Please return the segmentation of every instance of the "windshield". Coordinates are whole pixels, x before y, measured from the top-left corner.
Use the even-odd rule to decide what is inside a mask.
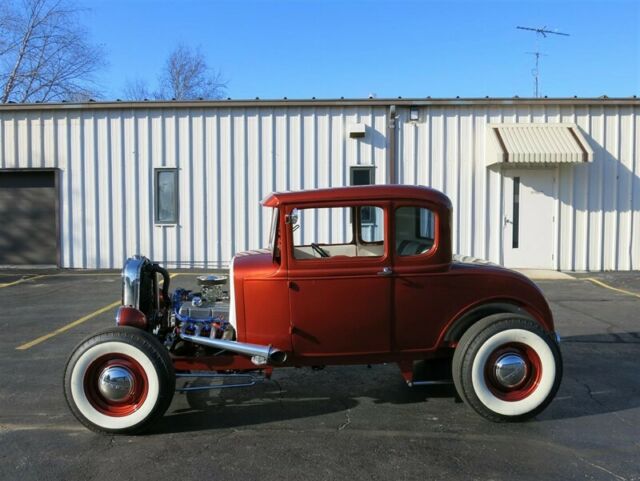
[[[275,259],[278,255],[276,251],[277,245],[277,238],[278,216],[278,209],[273,207],[271,215],[271,224],[269,236],[268,247]]]

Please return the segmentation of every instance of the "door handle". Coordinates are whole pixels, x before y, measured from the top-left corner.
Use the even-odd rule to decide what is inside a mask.
[[[504,219],[504,223],[505,225],[509,224],[513,224],[512,220],[508,219],[505,215]]]
[[[394,273],[390,267],[383,267],[382,271],[379,271],[377,274],[381,276],[388,276]]]

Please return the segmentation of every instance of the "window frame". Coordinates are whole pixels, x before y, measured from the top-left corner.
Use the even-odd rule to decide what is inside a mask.
[[[392,209],[393,217],[393,238],[390,242],[394,257],[396,263],[411,263],[413,259],[427,259],[435,256],[439,249],[440,239],[440,214],[436,207],[427,203],[406,201],[395,203]],[[408,207],[420,209],[425,209],[431,212],[433,216],[434,230],[434,234],[433,243],[431,247],[428,251],[418,254],[400,255],[397,249],[397,239],[396,214],[399,209]],[[415,228],[419,230],[419,217]],[[416,238],[423,239],[423,237],[416,235]]]
[[[295,224],[302,228],[302,219],[304,216],[303,211],[308,210],[332,209],[335,208],[339,209],[341,208],[348,209],[348,215],[352,227],[349,241],[339,245],[348,245],[357,243],[357,234],[355,226],[353,223],[351,218],[352,214],[351,206],[346,205],[326,206],[328,205],[312,206],[307,206],[301,207],[297,205],[289,210],[287,217],[293,215],[294,212],[297,212],[298,222]],[[310,244],[295,244],[295,232],[299,229],[292,229],[292,241],[291,245],[293,248],[305,246]],[[318,243],[319,246],[328,245],[336,245],[329,243]],[[309,260],[307,259],[298,259],[301,260]],[[285,225],[292,225],[288,223]]]
[[[391,225],[390,212],[392,212],[392,207],[390,201],[368,200],[358,201],[319,203],[302,203],[285,205],[284,216],[290,215],[293,210],[297,209],[314,208],[347,207],[369,206],[380,207],[383,211],[383,218],[384,224],[383,228],[384,236],[383,242],[384,250],[382,256],[331,257],[329,258],[297,259],[294,254],[294,250],[293,233],[291,228],[285,228],[284,236],[286,236],[287,252],[287,262],[290,267],[296,269],[312,269],[316,266],[334,267],[339,268],[343,267],[346,268],[360,266],[374,266],[387,265],[391,255],[392,246],[389,239],[391,238]],[[355,237],[351,242],[356,242]]]
[[[163,167],[159,168],[154,168],[154,223],[157,225],[177,225],[179,222],[179,169],[174,167]],[[170,220],[160,220],[159,217],[160,202],[159,183],[160,173],[169,172],[174,174],[174,190],[175,194],[174,199],[174,217]]]
[[[352,186],[375,185],[375,173],[376,165],[351,165],[350,168],[349,180],[350,184],[348,185]],[[369,172],[369,179],[371,181],[367,184],[354,184],[354,173],[358,171],[365,171]]]

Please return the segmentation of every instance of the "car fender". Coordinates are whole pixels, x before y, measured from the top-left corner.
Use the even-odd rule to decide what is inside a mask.
[[[528,317],[537,322],[539,322],[526,308],[518,304],[514,301],[505,301],[498,302],[492,301],[483,303],[472,308],[460,314],[450,323],[442,337],[441,342],[450,343],[457,342],[468,328],[476,322],[490,315],[501,313],[512,313]]]

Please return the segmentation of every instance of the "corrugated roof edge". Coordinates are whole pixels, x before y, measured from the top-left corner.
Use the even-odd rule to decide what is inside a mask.
[[[502,98],[419,98],[355,99],[314,99],[230,100],[160,101],[110,101],[74,103],[67,102],[55,103],[12,103],[0,104],[0,111],[29,110],[81,110],[114,109],[207,108],[291,107],[313,106],[318,107],[343,106],[378,106],[387,107],[392,105],[399,106],[450,106],[495,105],[501,106],[534,104],[539,105],[640,105],[640,100],[636,97],[625,97],[611,98],[605,96],[593,98],[564,97],[550,98],[522,98],[518,97]]]

